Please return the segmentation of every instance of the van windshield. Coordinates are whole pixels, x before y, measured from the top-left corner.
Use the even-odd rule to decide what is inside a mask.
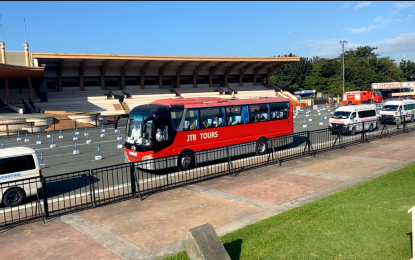
[[[348,119],[351,113],[352,112],[342,111],[336,111],[331,117],[331,118],[338,119]]]
[[[386,105],[382,107],[381,110],[384,111],[397,111],[397,110],[399,106],[400,105]]]

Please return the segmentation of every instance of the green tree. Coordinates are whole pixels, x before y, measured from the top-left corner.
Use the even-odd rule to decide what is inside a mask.
[[[415,81],[415,62],[409,61],[411,60],[405,61],[407,60],[402,60],[399,65],[400,70],[402,71],[404,80],[409,81]]]

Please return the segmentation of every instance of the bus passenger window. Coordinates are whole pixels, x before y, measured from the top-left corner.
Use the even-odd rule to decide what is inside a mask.
[[[287,102],[277,102],[275,103],[270,103],[270,114],[271,120],[287,119],[288,118],[289,110],[289,103]]]
[[[182,118],[183,114],[183,110],[179,110],[175,111],[171,111],[170,114],[171,112],[172,131],[177,131],[180,125]]]
[[[224,118],[224,108],[222,107],[218,107],[216,108],[206,108],[200,109],[200,116],[202,121],[201,128],[209,128],[223,126]]]
[[[166,141],[168,141],[168,125],[162,124],[158,125],[157,127],[155,139],[157,142]]]
[[[226,119],[227,125],[235,125],[239,124],[248,123],[249,121],[249,115],[248,106],[234,106],[230,107],[227,107],[226,110],[227,117]]]
[[[269,119],[268,113],[269,107],[268,109],[268,104],[260,104],[256,105],[250,105],[250,123],[255,122],[268,121]]]
[[[198,120],[198,110],[196,109],[189,109],[186,111],[185,118],[185,122],[183,130],[185,131],[199,129]]]

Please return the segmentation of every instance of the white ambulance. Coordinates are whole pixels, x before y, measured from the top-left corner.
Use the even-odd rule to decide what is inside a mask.
[[[0,149],[0,200],[5,206],[10,207],[18,206],[23,203],[25,198],[31,196],[36,195],[38,191],[42,187],[39,176],[42,175],[37,156],[35,150],[25,147],[14,147],[12,148]]]
[[[380,113],[380,118],[379,118],[381,123],[393,123],[396,121],[396,117],[403,116],[405,121],[414,121],[415,113],[415,101],[411,99],[407,99],[405,100],[389,101],[385,103],[385,105],[381,108]]]
[[[353,135],[359,132],[363,131],[363,126],[365,131],[372,131],[378,128],[378,116],[376,112],[376,104],[369,104],[367,105],[352,105],[339,107],[332,115],[330,119],[328,128],[332,133],[336,133],[349,134]]]

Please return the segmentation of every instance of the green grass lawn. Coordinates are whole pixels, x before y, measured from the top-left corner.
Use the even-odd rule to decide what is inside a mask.
[[[411,259],[410,242],[407,232],[411,232],[411,215],[406,212],[415,205],[415,163],[401,169],[342,191],[330,196],[300,207],[288,211],[265,220],[256,223],[222,237],[221,240],[232,259],[377,259]],[[188,259],[185,251],[164,259]]]

